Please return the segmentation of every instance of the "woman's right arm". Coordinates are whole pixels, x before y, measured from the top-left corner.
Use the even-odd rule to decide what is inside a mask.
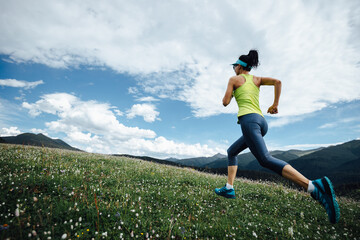
[[[278,113],[279,97],[280,99],[281,89],[281,81],[277,79],[264,77],[261,77],[261,81],[260,85],[273,85],[274,87],[274,100],[273,105],[269,107],[268,112],[268,113],[273,114],[274,114]]]
[[[232,95],[234,87],[234,82],[233,78],[230,78],[228,84],[227,89],[224,96],[223,101],[223,105],[226,107],[230,102],[233,96]]]

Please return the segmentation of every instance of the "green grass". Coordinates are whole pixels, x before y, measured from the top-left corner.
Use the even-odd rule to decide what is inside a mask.
[[[214,192],[214,187],[222,187],[226,182],[226,177],[201,173],[194,170],[167,166],[138,160],[104,155],[83,153],[43,148],[6,145],[0,145],[0,239],[60,239],[66,233],[66,239],[128,239],[132,237],[142,239],[302,239],[360,239],[360,203],[354,200],[343,198],[338,199],[341,210],[341,217],[339,223],[334,225],[329,223],[324,209],[307,194],[272,183],[263,183],[240,179],[235,181],[236,199],[226,199],[218,197]]]

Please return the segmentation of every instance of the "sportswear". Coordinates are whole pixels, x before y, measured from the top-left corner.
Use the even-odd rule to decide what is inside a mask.
[[[232,64],[233,66],[236,65],[240,65],[244,67],[247,67],[248,64],[239,59],[234,63]]]
[[[231,145],[227,151],[228,155],[228,166],[238,165],[237,158],[236,156],[242,151],[247,148],[249,148],[251,152],[256,158],[260,164],[262,166],[271,170],[275,172],[281,176],[284,167],[287,163],[270,155],[267,148],[265,143],[263,137],[267,133],[268,127],[267,123],[264,117],[256,113],[252,113],[239,117],[239,123],[240,123],[243,136],[242,136],[236,141]]]
[[[236,198],[235,194],[235,190],[233,189],[227,189],[225,184],[225,186],[221,188],[215,188],[215,193],[218,195],[222,196],[226,198],[230,198],[234,199]]]
[[[325,176],[324,178],[315,180],[311,182],[314,184],[315,188],[313,192],[311,192],[311,196],[321,204],[325,209],[328,215],[329,221],[332,223],[336,223],[339,221],[340,215],[340,209],[337,201],[336,200],[335,194],[331,181]]]
[[[241,74],[245,79],[246,80],[244,84],[236,89],[233,93],[234,96],[237,102],[239,110],[237,117],[252,113],[256,113],[264,117],[259,106],[259,95],[260,89],[254,84],[253,79],[253,75],[245,74]]]

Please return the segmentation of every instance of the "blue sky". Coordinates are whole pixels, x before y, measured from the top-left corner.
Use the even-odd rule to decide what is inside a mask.
[[[283,86],[278,116],[265,115],[270,128],[265,140],[269,149],[306,149],[346,142],[360,137],[360,45],[360,4],[356,1],[333,2],[325,1],[257,1],[253,3],[234,1],[159,1],[155,2],[141,1],[132,2],[126,1],[86,2],[38,1],[36,5],[25,1],[0,2],[0,136],[11,136],[26,132],[43,133],[53,138],[60,138],[71,145],[90,152],[107,153],[123,153],[163,158],[172,157],[182,158],[200,156],[211,156],[219,152],[225,154],[231,143],[241,136],[240,126],[236,124],[237,107],[234,100],[226,109],[222,105],[222,98],[229,78],[234,74],[230,65],[242,54],[246,54],[252,47],[259,50],[261,66],[251,74],[282,79]],[[263,86],[260,92],[260,104],[264,114],[273,101],[273,87]]]

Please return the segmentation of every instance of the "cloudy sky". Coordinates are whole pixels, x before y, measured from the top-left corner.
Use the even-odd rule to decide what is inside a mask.
[[[229,145],[241,136],[241,129],[236,123],[237,106],[234,100],[226,109],[222,105],[222,99],[229,79],[234,73],[230,64],[253,48],[258,49],[261,65],[251,74],[281,79],[283,86],[278,116],[265,115],[271,129],[265,139],[269,149],[306,149],[340,143],[360,138],[360,3],[356,1],[289,1],[283,0],[265,1],[201,1],[118,1],[24,1],[0,1],[0,136],[11,136],[26,132],[43,133],[53,138],[60,138],[71,145],[90,152],[144,155],[162,158],[171,157],[181,158],[199,156],[211,156],[219,152],[225,154]],[[264,114],[273,101],[273,87],[262,85],[260,93],[260,104]]]

